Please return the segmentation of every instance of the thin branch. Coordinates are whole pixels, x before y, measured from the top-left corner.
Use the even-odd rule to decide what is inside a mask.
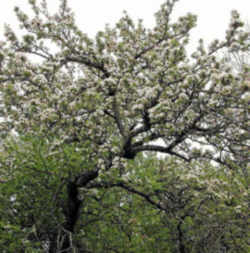
[[[148,202],[159,209],[165,212],[166,212],[165,208],[155,201],[147,194],[137,190],[132,187],[128,185],[123,182],[120,182],[116,183],[107,183],[93,184],[87,187],[90,188],[106,188],[119,187],[124,189],[129,192],[133,193],[143,198]]]
[[[159,209],[165,211],[165,210],[160,204],[156,202],[148,195],[135,189],[130,186],[127,185],[122,182],[120,182],[114,186],[120,187],[128,191],[129,192],[133,193],[142,197],[147,201],[154,206],[155,206]]]
[[[112,105],[114,113],[115,113],[115,117],[114,118],[118,128],[122,136],[125,137],[125,133],[124,129],[120,115],[120,112],[116,101],[116,97],[114,96]]]
[[[148,111],[146,110],[145,109],[142,116],[143,120],[143,125],[140,127],[131,132],[130,137],[131,138],[132,138],[140,134],[141,133],[145,132],[149,130],[150,130],[151,126],[151,122]]]
[[[103,64],[98,63],[90,61],[87,57],[80,57],[68,56],[67,58],[66,56],[66,61],[79,63],[82,64],[83,64],[89,67],[94,68],[101,71],[104,75],[105,78],[108,78],[110,75],[110,73],[105,69]]]

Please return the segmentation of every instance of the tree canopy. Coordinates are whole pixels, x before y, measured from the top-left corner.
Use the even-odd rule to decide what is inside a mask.
[[[249,188],[249,81],[246,77],[250,67],[245,66],[239,74],[232,71],[231,64],[217,57],[218,52],[225,49],[235,53],[249,51],[249,33],[245,32],[238,13],[233,10],[224,41],[215,40],[207,49],[201,39],[196,50],[191,55],[186,50],[189,40],[190,30],[196,26],[196,16],[188,14],[173,22],[171,18],[176,0],[166,1],[155,15],[156,25],[151,29],[144,28],[142,21],[134,22],[126,12],[114,27],[106,26],[105,30],[97,33],[95,38],[90,38],[76,26],[73,13],[65,0],[61,0],[57,13],[51,15],[45,1],[28,0],[34,12],[30,17],[16,6],[15,10],[22,32],[20,36],[7,25],[5,29],[5,40],[0,42],[0,106],[2,146],[0,161],[1,199],[0,206],[0,249],[4,252],[116,252],[248,252],[249,248]]]

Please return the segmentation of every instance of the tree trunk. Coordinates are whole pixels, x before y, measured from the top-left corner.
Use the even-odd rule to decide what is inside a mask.
[[[64,252],[72,252],[72,244],[70,236],[74,231],[75,226],[79,216],[79,213],[81,205],[81,200],[79,200],[78,195],[79,194],[78,190],[78,186],[73,182],[69,182],[67,186],[67,204],[65,212],[65,217],[66,221],[64,225],[63,237],[64,237],[61,251]]]
[[[73,181],[69,181],[67,185],[67,197],[66,204],[63,211],[65,216],[65,222],[63,226],[63,231],[58,231],[57,235],[51,236],[54,238],[50,242],[49,253],[58,253],[56,252],[65,253],[69,253],[73,252],[73,247],[71,237],[74,232],[75,226],[79,217],[80,210],[82,202],[79,198],[79,188],[87,185],[91,181],[95,179],[98,175],[98,171],[87,171],[81,175]]]

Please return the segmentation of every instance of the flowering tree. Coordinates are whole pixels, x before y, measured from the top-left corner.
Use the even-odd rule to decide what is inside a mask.
[[[230,49],[228,53],[227,51],[225,55],[225,60],[231,62],[234,69],[239,72],[245,72],[245,68],[250,65],[250,55],[249,51],[243,52],[230,52]],[[248,32],[250,31],[250,26],[247,22],[247,26],[246,24],[244,30]],[[246,77],[248,80],[249,82],[249,73],[245,73],[247,74]]]
[[[107,26],[103,32],[98,32],[94,40],[90,38],[76,27],[73,15],[66,0],[62,0],[57,14],[50,14],[45,1],[39,3],[29,0],[35,16],[29,17],[18,8],[14,9],[23,30],[21,38],[7,25],[4,33],[6,40],[1,42],[0,49],[1,116],[3,119],[0,126],[2,138],[8,139],[11,134],[21,138],[22,149],[30,150],[22,136],[39,137],[46,147],[46,154],[41,161],[45,161],[46,173],[65,189],[65,203],[61,205],[63,224],[47,237],[49,252],[65,251],[72,246],[71,236],[79,219],[79,209],[87,204],[80,199],[80,190],[97,189],[104,183],[103,188],[117,185],[139,195],[158,208],[162,208],[160,202],[155,202],[145,193],[136,190],[136,185],[127,186],[133,170],[129,165],[141,152],[157,152],[174,157],[188,164],[195,160],[200,161],[212,161],[229,169],[241,169],[246,175],[249,154],[248,115],[249,87],[244,80],[247,68],[241,74],[234,74],[226,62],[218,60],[215,56],[219,50],[228,49],[234,52],[249,50],[248,34],[243,32],[238,13],[234,10],[224,41],[216,40],[206,49],[201,39],[195,52],[189,57],[185,49],[189,39],[189,32],[195,25],[196,17],[190,14],[180,18],[175,24],[170,19],[176,0],[167,1],[156,14],[156,26],[152,29],[145,29],[141,21],[135,24],[126,12],[113,29]],[[36,170],[36,166],[31,157],[21,159],[18,155],[8,155],[4,154],[5,168],[9,166],[15,175],[15,166],[22,166]],[[55,199],[60,195],[60,188],[51,190]],[[2,179],[7,182],[10,176],[7,172]],[[57,167],[54,174],[49,168]],[[41,162],[38,167],[43,167]]]

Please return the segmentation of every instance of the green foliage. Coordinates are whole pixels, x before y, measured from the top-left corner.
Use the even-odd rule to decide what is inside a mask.
[[[218,252],[226,247],[228,252],[247,252],[249,233],[249,191],[246,180],[239,172],[231,172],[222,167],[213,166],[208,163],[184,163],[180,160],[167,158],[161,159],[154,156],[148,156],[140,155],[133,161],[129,161],[127,168],[130,172],[125,179],[114,176],[110,178],[106,177],[100,182],[89,186],[80,193],[83,198],[83,205],[73,240],[78,247],[83,247],[91,252],[124,252],[128,249],[132,252],[179,252],[181,243],[187,252]],[[39,138],[24,137],[19,141],[10,141],[6,146],[5,152],[1,157],[2,165],[1,169],[5,174],[6,183],[0,184],[1,192],[0,208],[1,221],[1,251],[23,249],[27,252],[43,252],[50,232],[55,231],[65,222],[63,208],[66,202],[65,181],[68,172],[71,176],[76,173],[80,163],[84,166],[79,153],[75,151],[71,145],[65,145],[59,154],[47,155],[51,153],[49,144]],[[122,187],[119,182],[126,182],[126,186],[131,186],[144,195],[138,195],[129,188]],[[7,164],[9,158],[13,158],[11,164]],[[68,170],[64,168],[66,157]],[[153,201],[150,205],[146,196]],[[159,203],[159,208],[152,203]]]

